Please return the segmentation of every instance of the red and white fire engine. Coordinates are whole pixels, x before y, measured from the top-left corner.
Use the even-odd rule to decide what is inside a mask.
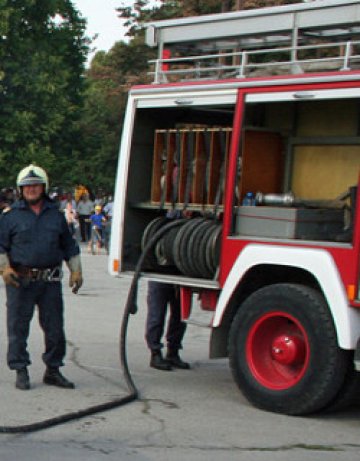
[[[182,318],[190,322],[199,307],[211,314],[210,357],[228,357],[235,381],[249,401],[263,409],[293,415],[309,414],[320,410],[341,408],[360,399],[360,296],[359,288],[360,228],[360,6],[358,0],[324,0],[293,5],[156,22],[146,25],[147,44],[158,47],[159,55],[152,63],[154,83],[131,88],[123,129],[116,186],[109,269],[114,276],[133,272],[142,249],[157,231],[173,220],[179,224],[161,236],[146,259],[143,274],[146,278],[180,286]]]

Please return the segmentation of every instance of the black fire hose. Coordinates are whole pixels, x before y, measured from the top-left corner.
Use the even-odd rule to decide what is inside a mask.
[[[128,365],[126,343],[128,323],[130,314],[136,314],[137,310],[137,299],[138,283],[141,276],[141,269],[145,258],[149,252],[159,239],[169,230],[181,224],[181,221],[171,221],[156,232],[146,245],[137,263],[131,285],[128,294],[127,300],[124,311],[120,331],[120,341],[119,345],[120,353],[120,364],[129,392],[127,395],[101,404],[88,407],[84,409],[73,412],[66,413],[55,417],[24,425],[10,426],[0,426],[0,434],[29,433],[46,429],[68,422],[73,421],[125,405],[138,399],[139,394],[130,372]]]

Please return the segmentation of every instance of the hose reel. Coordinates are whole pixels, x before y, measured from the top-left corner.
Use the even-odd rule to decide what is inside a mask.
[[[165,269],[172,272],[175,268],[180,274],[191,277],[214,279],[219,263],[222,225],[213,219],[201,217],[195,217],[190,219],[180,218],[177,227],[168,230],[159,240],[152,251],[149,255],[146,261],[145,269],[150,270],[164,272]],[[148,224],[144,231],[141,243],[143,249],[154,234],[163,226],[172,220],[165,217],[157,217]]]

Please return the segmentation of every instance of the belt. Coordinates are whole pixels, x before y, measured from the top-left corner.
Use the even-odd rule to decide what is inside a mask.
[[[63,276],[63,272],[61,266],[56,266],[56,267],[40,269],[38,268],[33,268],[25,266],[19,266],[15,268],[15,270],[19,276],[25,278],[30,281],[43,281],[52,282],[61,281]]]

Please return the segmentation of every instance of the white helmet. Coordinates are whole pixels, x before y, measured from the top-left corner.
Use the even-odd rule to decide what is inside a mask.
[[[19,173],[17,179],[17,187],[19,188],[25,186],[37,184],[43,184],[45,187],[45,193],[47,193],[49,185],[48,178],[47,174],[44,169],[40,167],[33,164],[30,165],[22,169]]]

